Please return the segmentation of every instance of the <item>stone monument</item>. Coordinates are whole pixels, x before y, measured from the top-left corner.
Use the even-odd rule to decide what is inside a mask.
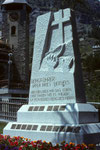
[[[29,138],[33,140],[45,140],[49,142],[55,143],[62,142],[64,139],[66,142],[83,143],[99,143],[100,135],[100,125],[98,117],[98,111],[95,107],[91,105],[86,103],[86,100],[83,85],[80,57],[78,45],[78,41],[77,37],[75,19],[73,10],[68,9],[64,9],[54,13],[50,12],[46,14],[39,16],[37,19],[35,38],[34,53],[32,67],[31,81],[29,99],[29,105],[23,105],[19,110],[17,114],[17,122],[13,123],[9,123],[4,129],[4,134],[9,134],[12,136],[23,136]]]

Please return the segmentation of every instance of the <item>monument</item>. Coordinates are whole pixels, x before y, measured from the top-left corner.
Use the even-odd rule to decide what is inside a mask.
[[[99,143],[100,135],[100,125],[98,117],[98,111],[95,107],[91,105],[86,103],[85,93],[84,91],[82,75],[81,67],[80,56],[78,45],[78,41],[77,37],[75,19],[73,10],[68,9],[64,9],[54,13],[50,12],[46,14],[42,15],[37,18],[36,31],[35,36],[34,53],[32,67],[31,79],[29,99],[29,105],[23,105],[19,110],[17,114],[17,122],[9,123],[4,129],[4,134],[8,134],[12,136],[23,136],[29,138],[33,140],[45,140],[49,142],[56,143],[64,141],[69,142],[73,142],[77,144],[83,143]]]

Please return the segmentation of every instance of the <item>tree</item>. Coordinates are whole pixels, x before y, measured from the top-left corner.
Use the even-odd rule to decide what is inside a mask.
[[[74,9],[78,7],[78,6],[83,7],[87,9],[88,7],[88,2],[85,0],[62,0],[62,6],[63,8],[67,6],[68,7]]]

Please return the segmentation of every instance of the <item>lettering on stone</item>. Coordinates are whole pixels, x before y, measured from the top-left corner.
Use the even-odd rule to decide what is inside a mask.
[[[66,132],[73,132],[73,128],[74,127],[68,126],[66,130]]]
[[[27,130],[31,130],[32,129],[32,125],[28,125],[26,129]]]
[[[35,106],[33,110],[34,111],[38,111],[39,107],[40,106]]]
[[[64,111],[66,107],[66,105],[62,105],[64,106],[60,106],[59,111]]]
[[[66,127],[65,126],[61,126],[59,132],[65,132]]]
[[[47,111],[52,111],[53,107],[54,106],[48,106]]]
[[[47,126],[46,125],[42,125],[44,126],[41,126],[40,131],[45,131]]]
[[[17,129],[21,129],[21,124],[18,124],[16,128]]]
[[[32,128],[32,130],[37,130],[38,126],[39,125],[34,125]]]
[[[40,106],[39,111],[43,111],[45,107],[46,106]]]
[[[29,107],[28,111],[32,111],[34,107],[32,106],[30,107]]]
[[[53,131],[58,132],[60,128],[60,126],[54,126]]]
[[[77,128],[77,126],[73,128],[73,133],[79,133],[81,128],[81,127],[78,126]]]
[[[24,130],[26,129],[27,125],[22,125],[21,129]]]
[[[51,131],[53,127],[54,126],[47,126],[46,132],[47,131]]]
[[[59,110],[59,106],[54,106],[53,111],[58,111]]]
[[[15,129],[16,128],[16,124],[12,124],[11,129]]]

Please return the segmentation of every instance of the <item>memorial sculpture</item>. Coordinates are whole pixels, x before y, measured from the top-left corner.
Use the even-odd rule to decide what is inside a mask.
[[[64,9],[57,12],[50,12],[46,14],[42,15],[37,18],[36,30],[35,35],[34,52],[32,66],[31,80],[30,84],[29,103],[28,105],[23,105],[19,110],[17,114],[17,122],[13,123],[9,123],[4,130],[4,134],[9,134],[12,136],[23,136],[29,138],[33,140],[39,140],[39,139],[54,143],[62,142],[64,140],[67,142],[73,142],[77,144],[83,143],[99,143],[100,135],[100,125],[98,115],[98,111],[95,107],[91,105],[86,103],[86,101],[83,83],[81,65],[76,28],[74,12],[69,9]]]

